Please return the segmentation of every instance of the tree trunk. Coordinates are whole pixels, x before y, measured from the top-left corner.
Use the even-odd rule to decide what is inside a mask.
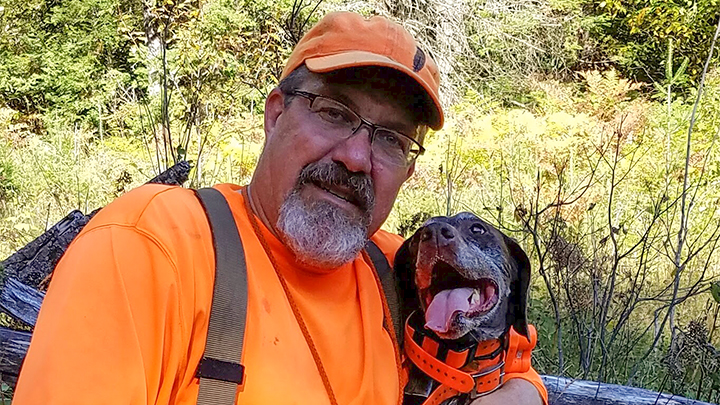
[[[161,87],[161,60],[163,48],[163,44],[158,22],[158,17],[155,13],[156,2],[153,0],[145,0],[143,11],[143,22],[147,46],[147,61],[146,63],[148,75],[148,94],[151,99],[160,95]]]

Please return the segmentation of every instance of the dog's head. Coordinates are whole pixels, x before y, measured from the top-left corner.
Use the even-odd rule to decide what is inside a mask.
[[[395,259],[395,269],[397,273],[406,316],[415,309],[422,309],[425,314],[426,326],[443,339],[457,339],[467,335],[478,341],[498,338],[513,325],[517,332],[527,337],[526,309],[530,276],[530,263],[522,248],[513,240],[471,213],[461,213],[451,217],[433,217],[400,247]]]

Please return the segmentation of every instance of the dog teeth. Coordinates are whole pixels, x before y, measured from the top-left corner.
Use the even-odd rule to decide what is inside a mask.
[[[478,290],[474,288],[473,292],[469,298],[469,304],[472,306],[476,305],[480,299],[480,294]]]
[[[492,307],[494,303],[491,296],[486,295],[486,291],[481,289],[473,289],[472,294],[468,297],[468,301],[471,308],[475,310],[484,311]]]

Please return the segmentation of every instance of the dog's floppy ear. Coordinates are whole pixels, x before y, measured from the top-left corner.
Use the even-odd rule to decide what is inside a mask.
[[[417,257],[417,252],[419,240],[419,233],[417,232],[404,242],[398,250],[395,256],[394,263],[394,269],[396,276],[398,290],[402,305],[402,320],[406,319],[413,311],[420,308],[420,304],[417,289],[414,280]]]
[[[517,272],[511,283],[510,300],[508,310],[508,323],[513,326],[518,333],[529,339],[527,324],[527,310],[530,279],[530,262],[526,254],[517,242],[511,238],[503,235],[509,252],[516,265]]]

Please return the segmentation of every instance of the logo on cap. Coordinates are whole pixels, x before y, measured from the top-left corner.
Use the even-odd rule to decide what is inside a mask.
[[[424,51],[419,47],[417,47],[416,53],[414,57],[413,64],[413,70],[414,72],[418,72],[425,66],[426,58]]]

